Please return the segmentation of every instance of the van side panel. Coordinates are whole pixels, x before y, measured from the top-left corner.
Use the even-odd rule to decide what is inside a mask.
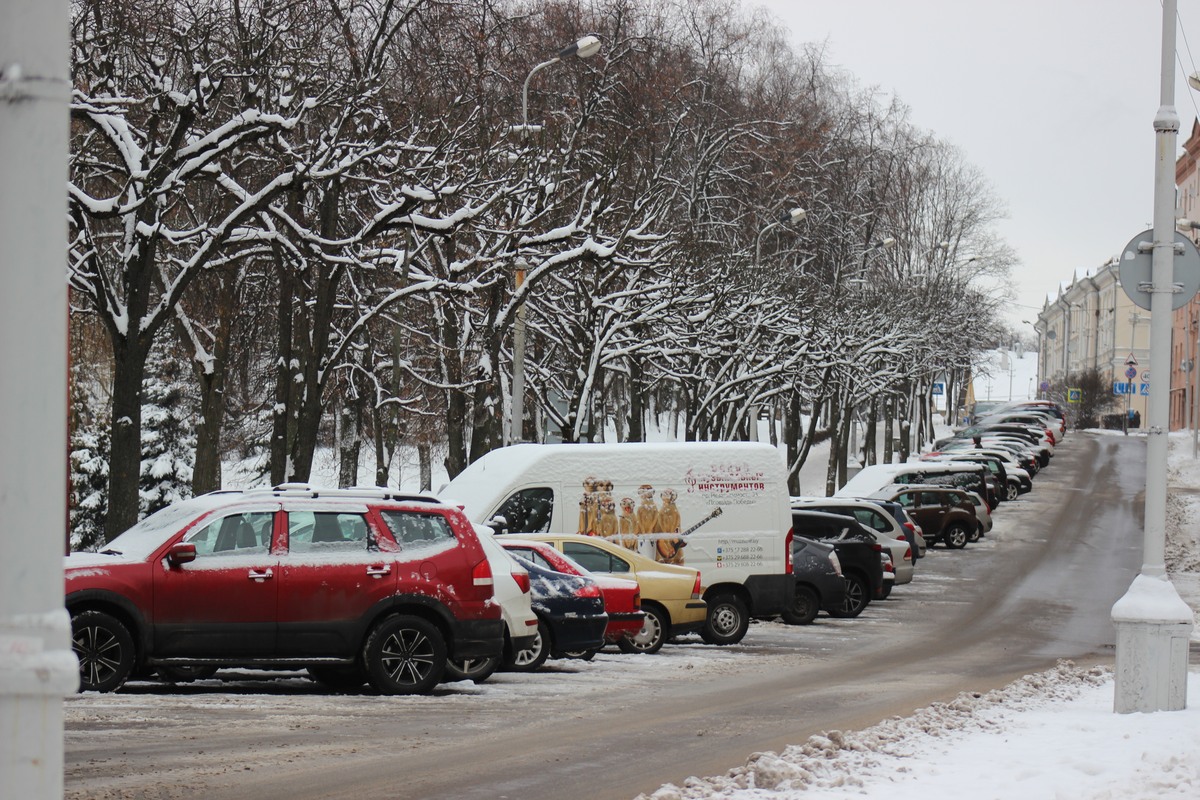
[[[473,483],[489,487],[489,498],[472,498],[465,508],[472,521],[486,523],[515,491],[532,487],[555,487],[551,532],[602,536],[663,563],[682,564],[700,569],[705,587],[726,583],[742,585],[754,616],[774,615],[783,609],[791,585],[786,547],[790,516],[782,458],[772,446],[755,443],[640,444],[518,445],[491,452],[457,478],[442,493],[448,502],[472,492],[471,469],[483,465],[490,479]]]

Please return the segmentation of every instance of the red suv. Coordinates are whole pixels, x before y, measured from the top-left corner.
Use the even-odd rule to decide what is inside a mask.
[[[471,525],[461,511],[430,496],[401,494],[383,489],[322,490],[296,483],[269,489],[216,492],[174,504],[143,520],[97,553],[75,553],[65,558],[66,599],[83,690],[113,691],[137,670],[157,669],[168,674],[226,666],[307,668],[313,677],[336,686],[360,686],[364,681],[383,694],[425,693],[440,682],[448,658],[480,658],[501,655],[504,635],[500,606],[494,602],[490,565]]]

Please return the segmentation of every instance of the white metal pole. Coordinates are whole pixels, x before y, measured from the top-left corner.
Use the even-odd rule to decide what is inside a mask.
[[[1186,706],[1188,644],[1194,617],[1165,574],[1165,538],[1171,321],[1175,251],[1175,161],[1179,121],[1174,106],[1175,33],[1177,0],[1163,0],[1160,105],[1153,122],[1156,134],[1150,334],[1150,369],[1160,378],[1151,385],[1147,413],[1148,421],[1147,456],[1142,569],[1125,595],[1113,606],[1112,615],[1117,631],[1114,710],[1119,713],[1179,710]]]
[[[68,59],[69,3],[65,0],[0,0],[0,177],[0,270],[4,285],[0,298],[0,451],[2,484],[0,491],[0,683],[0,779],[5,797],[47,800],[63,796],[63,697],[77,687],[78,666],[70,645],[69,620],[64,609],[62,561],[66,519],[67,389],[66,200],[69,96]]]

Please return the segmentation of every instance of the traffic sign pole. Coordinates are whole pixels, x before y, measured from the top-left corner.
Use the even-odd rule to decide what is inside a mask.
[[[1193,613],[1167,578],[1165,566],[1165,540],[1168,427],[1170,380],[1161,380],[1151,388],[1148,405],[1148,433],[1142,569],[1126,593],[1113,607],[1111,615],[1117,630],[1114,711],[1121,713],[1180,710],[1186,707],[1188,643],[1193,625]],[[1174,282],[1176,245],[1175,216],[1175,165],[1179,119],[1174,106],[1174,70],[1177,0],[1162,0],[1162,43],[1160,65],[1160,104],[1154,120],[1156,150],[1151,283],[1147,288],[1141,279],[1128,279],[1125,270],[1128,252],[1123,256],[1121,274],[1123,289],[1144,308],[1134,294],[1146,294],[1148,288],[1151,315],[1150,368],[1162,375],[1169,374],[1172,307],[1177,300]],[[1144,252],[1140,243],[1134,249]]]

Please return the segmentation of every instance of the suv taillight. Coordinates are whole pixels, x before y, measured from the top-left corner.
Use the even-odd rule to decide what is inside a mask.
[[[696,576],[692,592],[691,599],[700,599],[702,585],[701,582],[701,576],[699,571]]]
[[[529,573],[523,570],[519,572],[515,571],[511,573],[518,586],[523,594],[529,593],[531,589],[531,583]]]
[[[489,562],[485,558],[476,564],[472,571],[473,583],[476,586],[494,586],[493,576]]]

